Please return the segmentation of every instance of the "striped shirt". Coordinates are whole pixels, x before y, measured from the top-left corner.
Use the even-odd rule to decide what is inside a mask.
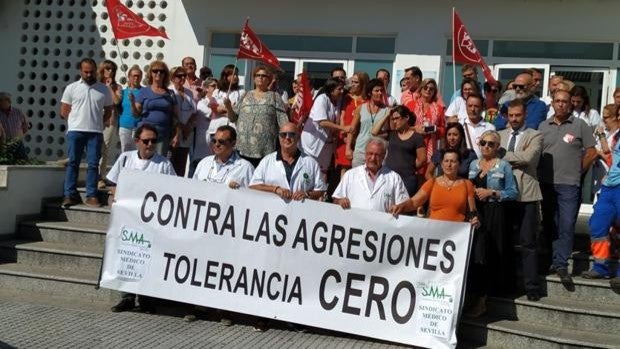
[[[0,123],[6,134],[6,140],[16,139],[14,138],[22,139],[26,130],[28,129],[28,123],[25,116],[22,111],[13,107],[9,108],[8,113],[4,111],[0,110]]]

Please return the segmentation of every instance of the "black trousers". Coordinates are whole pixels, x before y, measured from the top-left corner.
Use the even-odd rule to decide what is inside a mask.
[[[518,236],[518,240],[521,248],[521,264],[523,275],[524,288],[526,292],[539,291],[538,263],[537,252],[537,234],[539,227],[539,211],[538,202],[513,202],[507,203],[507,208],[510,213],[507,217],[509,222],[509,229],[512,229],[512,236]],[[513,271],[516,267],[515,259],[512,260]]]

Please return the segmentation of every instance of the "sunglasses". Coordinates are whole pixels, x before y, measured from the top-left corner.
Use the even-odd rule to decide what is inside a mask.
[[[163,69],[154,69],[150,71],[154,74],[164,74],[165,72],[165,70]]]
[[[141,78],[141,75],[137,74],[134,74],[130,75],[130,78]]]
[[[432,91],[434,91],[436,88],[434,86],[430,85],[427,85],[423,87],[423,90]]]
[[[267,78],[270,76],[266,74],[256,74],[253,76],[263,78]]]
[[[297,133],[295,132],[280,132],[279,135],[280,138],[295,138]]]
[[[230,143],[230,139],[219,139],[211,138],[210,141],[213,144],[222,145],[226,145]]]
[[[520,84],[514,84],[512,85],[515,90],[520,89],[525,89],[526,87],[526,85]]]
[[[176,75],[175,76],[175,77],[180,78],[186,78],[187,75],[185,74],[178,74]]]
[[[151,138],[147,139],[139,139],[144,145],[155,144],[157,140],[156,138]]]
[[[497,144],[497,142],[493,141],[480,140],[479,144],[483,147],[486,146],[491,147],[489,148],[494,148]]]

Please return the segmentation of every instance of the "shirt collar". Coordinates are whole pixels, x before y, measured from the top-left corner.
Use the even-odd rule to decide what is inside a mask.
[[[233,164],[239,157],[239,155],[237,151],[235,150],[234,149],[232,153],[229,157],[226,162],[222,162],[216,157],[214,157],[215,161],[218,165],[226,165]]]
[[[283,161],[282,156],[282,154],[281,149],[278,149],[276,153],[276,160],[281,161]],[[301,152],[298,148],[297,151],[295,155],[294,156],[294,161],[297,161],[301,155]]]
[[[569,123],[573,123],[575,118],[573,114],[571,112],[571,115],[565,120],[560,124]],[[553,116],[549,118],[548,121],[549,124],[555,124],[555,116]]]

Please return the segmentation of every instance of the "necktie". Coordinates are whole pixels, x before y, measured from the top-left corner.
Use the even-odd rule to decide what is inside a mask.
[[[508,145],[508,151],[513,152],[514,152],[516,141],[517,136],[519,132],[516,130],[517,131],[513,131],[513,132]]]

